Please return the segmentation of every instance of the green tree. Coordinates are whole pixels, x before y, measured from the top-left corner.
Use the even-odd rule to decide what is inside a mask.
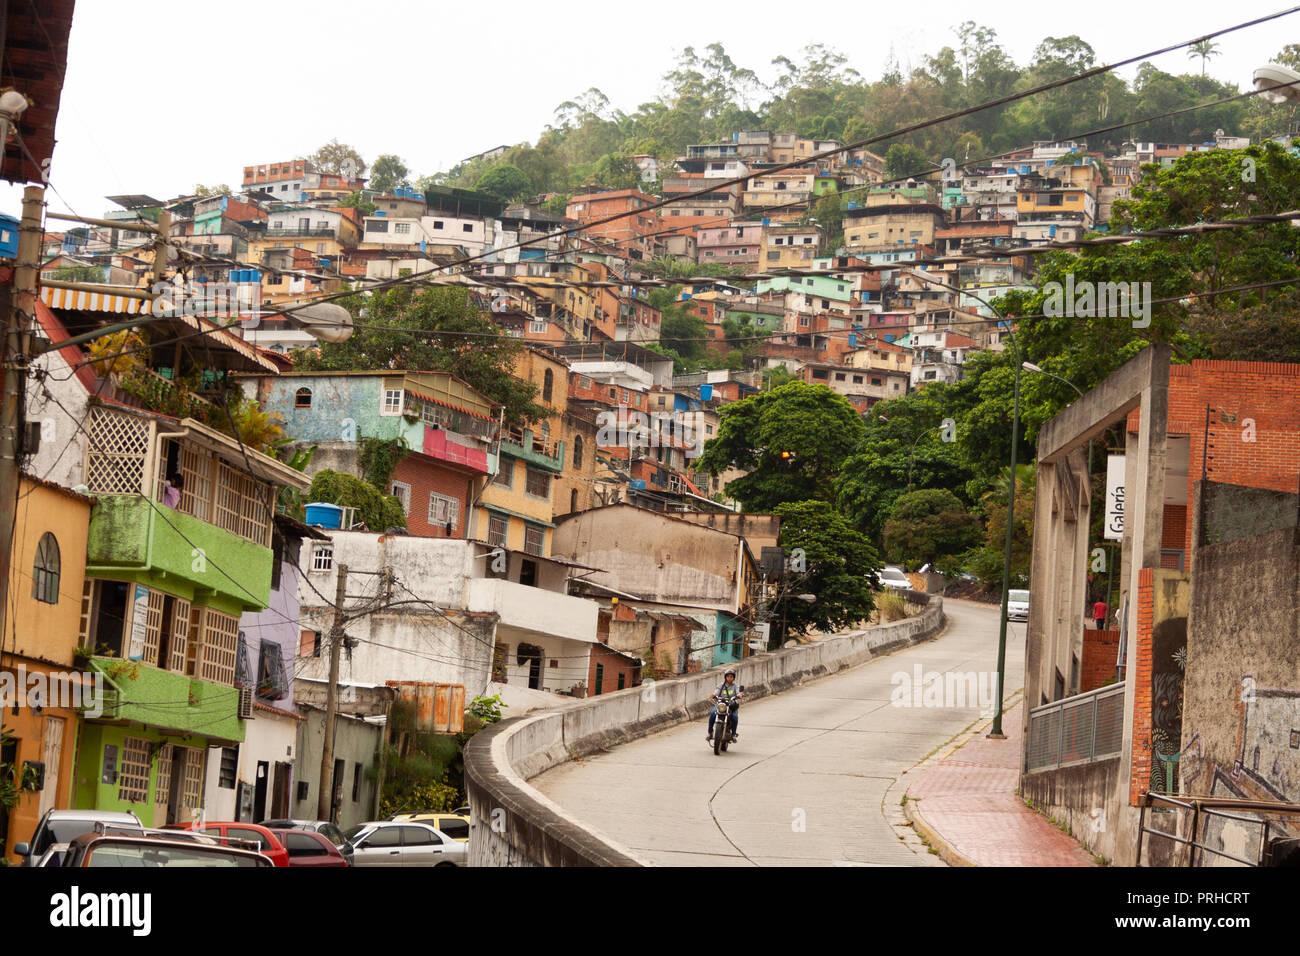
[[[223,183],[210,186],[206,186],[202,184],[196,184],[193,189],[193,195],[203,197],[227,195],[231,193],[230,187]]]
[[[508,336],[471,301],[467,290],[451,287],[418,288],[402,284],[378,293],[351,296],[338,301],[357,317],[364,306],[367,318],[359,319],[353,336],[344,343],[323,343],[317,348],[292,352],[296,368],[304,370],[358,370],[381,369],[451,372],[492,400],[505,406],[505,423],[514,426],[537,420],[548,412],[533,402],[538,387],[513,375],[513,364],[523,347],[521,342]]]
[[[366,169],[366,165],[360,153],[352,146],[341,143],[334,139],[318,148],[308,159],[318,171],[334,175],[361,176]]]
[[[391,154],[381,154],[375,161],[372,168],[368,186],[377,192],[385,194],[390,193],[396,188],[409,185],[410,170],[398,156]]]
[[[929,162],[925,154],[921,149],[906,143],[894,143],[887,152],[885,159],[885,176],[890,179],[900,179],[915,175],[933,164]]]
[[[373,215],[377,207],[373,202],[365,199],[360,191],[354,191],[345,198],[336,202],[339,207],[351,207],[356,208],[361,216],[368,216]]]
[[[944,574],[958,567],[960,557],[979,542],[981,529],[979,521],[952,492],[946,489],[924,489],[906,493],[898,498],[884,527],[882,540],[887,556],[891,561],[914,567],[929,563]]]
[[[1000,588],[1005,555],[1008,479],[1005,470],[996,485],[983,498],[981,504],[986,518],[983,542],[968,554],[967,565],[986,589]],[[1028,587],[1032,552],[1035,485],[1035,471],[1033,465],[1017,465],[1014,524],[1012,532],[1012,552],[1010,588]]]
[[[786,621],[789,632],[802,633],[810,628],[831,631],[847,628],[867,619],[874,609],[873,585],[880,563],[878,554],[864,536],[858,532],[827,502],[818,500],[784,502],[774,509],[781,522],[778,544],[789,553],[801,548],[806,572],[794,573],[780,584],[784,594],[772,617]],[[803,593],[815,594],[816,602],[808,603],[794,596]]]
[[[505,164],[490,169],[475,185],[476,190],[508,202],[521,201],[532,195],[534,188],[527,175],[515,165]]]
[[[834,483],[846,458],[853,451],[865,430],[861,417],[847,400],[824,386],[797,381],[726,406],[721,412],[717,437],[707,443],[695,468],[715,476],[733,467],[748,472],[728,484],[724,490],[748,511],[768,511],[783,503],[814,498],[831,501]]]
[[[395,496],[382,494],[367,482],[348,474],[325,469],[315,475],[307,494],[307,502],[326,502],[341,506],[357,508],[357,517],[371,531],[381,532],[391,527],[406,528],[405,515],[400,501]]]
[[[1216,42],[1206,39],[1190,45],[1187,50],[1187,54],[1188,58],[1199,57],[1202,62],[1202,75],[1204,75],[1208,59],[1221,53]]]

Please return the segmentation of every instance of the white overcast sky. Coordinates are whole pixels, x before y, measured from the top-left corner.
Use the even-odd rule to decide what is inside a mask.
[[[1284,8],[1282,1],[1226,3],[1191,0],[1155,4],[1108,0],[1070,5],[929,0],[924,4],[748,2],[733,4],[658,2],[460,2],[227,0],[206,3],[169,0],[79,0],[75,11],[51,173],[50,208],[97,216],[114,207],[104,196],[143,192],[161,199],[188,193],[195,183],[240,185],[243,165],[294,158],[333,138],[356,146],[369,163],[380,153],[398,153],[417,176],[448,168],[468,156],[495,146],[535,140],[561,103],[594,86],[604,91],[614,108],[629,112],[661,91],[661,78],[684,46],[721,41],[735,62],[773,80],[772,57],[783,54],[797,61],[804,45],[819,41],[842,52],[864,77],[878,79],[892,47],[905,73],[943,45],[957,45],[952,26],[969,18],[992,28],[1017,63],[1026,63],[1043,37],[1077,34],[1093,46],[1101,62],[1112,62]],[[1221,55],[1210,60],[1208,74],[1248,89],[1252,72],[1289,42],[1300,42],[1300,13],[1219,38]],[[1170,73],[1199,72],[1200,64],[1180,49],[1154,61]],[[21,190],[0,183],[0,210],[18,216]]]

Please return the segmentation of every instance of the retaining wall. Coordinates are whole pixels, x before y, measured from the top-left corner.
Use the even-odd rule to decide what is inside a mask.
[[[476,733],[465,750],[465,776],[471,812],[470,866],[618,866],[652,865],[646,860],[573,817],[527,784],[528,780],[572,758],[587,755],[707,715],[723,666],[709,671],[642,685],[588,699],[577,706],[504,720]],[[905,591],[908,601],[925,606],[919,615],[873,628],[770,652],[732,664],[750,702],[937,635],[945,621],[941,597]]]

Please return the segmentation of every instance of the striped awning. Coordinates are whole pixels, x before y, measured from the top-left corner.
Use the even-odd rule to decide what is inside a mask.
[[[96,292],[41,286],[39,299],[51,309],[75,311],[93,311],[127,315],[150,315],[153,296],[146,290],[125,290],[123,294]],[[179,314],[167,317],[173,321],[181,323],[198,332],[208,330],[211,339],[233,350],[259,369],[275,374],[279,374],[280,366],[261,354],[261,350],[247,342],[237,334],[218,328],[217,323],[195,316]]]
[[[148,314],[153,296],[143,289],[138,295],[126,295],[57,288],[42,286],[40,290],[40,300],[52,309],[58,309],[80,311],[101,311],[122,314]]]

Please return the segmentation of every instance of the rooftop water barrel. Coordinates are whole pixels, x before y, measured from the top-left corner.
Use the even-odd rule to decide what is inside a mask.
[[[339,506],[331,503],[307,503],[305,507],[306,524],[318,526],[325,529],[340,529],[343,509]]]

